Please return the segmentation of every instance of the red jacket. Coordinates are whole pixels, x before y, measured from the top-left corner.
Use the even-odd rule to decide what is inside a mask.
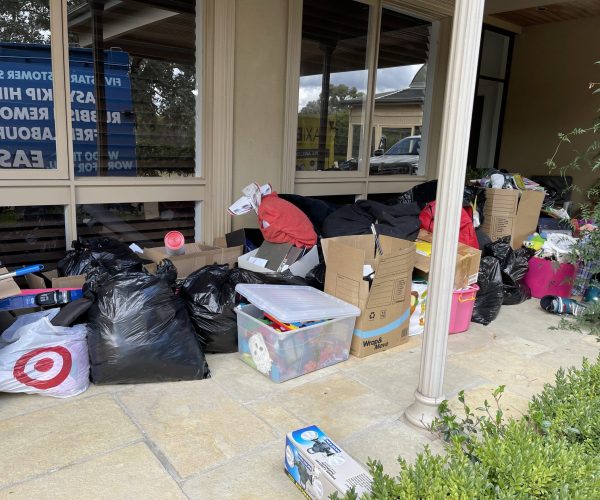
[[[292,243],[298,247],[304,247],[311,248],[316,244],[317,236],[314,230],[313,225],[308,218],[301,210],[291,203],[278,197],[277,193],[274,192],[263,197],[258,208],[258,217],[260,228],[265,240],[274,243]]]
[[[479,245],[473,224],[472,214],[472,210],[469,206],[468,208],[462,208],[459,235],[459,242],[465,244],[474,248],[479,249]],[[424,209],[420,213],[419,217],[421,224],[421,228],[432,233],[434,228],[435,212],[435,206],[436,202],[432,201],[426,205]]]

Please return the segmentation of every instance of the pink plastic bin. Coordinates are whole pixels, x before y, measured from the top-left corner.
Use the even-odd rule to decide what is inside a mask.
[[[468,330],[470,324],[477,292],[480,288],[476,285],[472,285],[464,289],[454,291],[452,299],[449,332],[451,334],[461,333]]]
[[[524,282],[531,290],[532,297],[541,298],[546,295],[554,295],[567,297],[571,294],[576,272],[576,266],[572,264],[558,264],[555,262],[534,257],[529,260],[529,269],[524,278]]]

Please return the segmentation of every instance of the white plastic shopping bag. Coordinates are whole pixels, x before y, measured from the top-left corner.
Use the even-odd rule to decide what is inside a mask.
[[[89,362],[85,325],[78,325],[71,327],[60,327],[52,325],[50,321],[59,311],[58,308],[20,316],[0,337],[0,392],[39,394],[61,398],[74,396],[85,391],[89,384]]]

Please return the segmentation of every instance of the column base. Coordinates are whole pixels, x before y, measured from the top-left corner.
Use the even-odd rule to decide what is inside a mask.
[[[405,416],[408,422],[413,425],[420,428],[429,429],[434,420],[439,417],[438,406],[445,399],[443,396],[436,398],[426,397],[417,390],[415,393],[415,401],[405,410]]]

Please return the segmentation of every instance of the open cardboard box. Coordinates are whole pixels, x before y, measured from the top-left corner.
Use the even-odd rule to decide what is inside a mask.
[[[142,256],[152,261],[157,264],[162,260],[167,258],[173,262],[177,269],[178,273],[178,278],[184,278],[196,270],[208,265],[215,264],[229,264],[232,268],[236,262],[238,257],[242,254],[243,247],[239,246],[228,248],[204,245],[197,243],[188,243],[184,245],[185,249],[185,254],[176,256],[168,256],[165,247],[149,248],[145,248]]]
[[[479,250],[459,242],[458,247],[454,279],[454,289],[460,289],[465,288],[477,282],[481,257],[481,250]],[[430,256],[423,255],[417,252],[415,260],[415,268],[420,271],[426,274],[430,273]],[[433,234],[420,229],[417,240],[432,243]]]
[[[56,288],[82,288],[85,282],[85,275],[80,275],[63,277],[59,277],[57,270],[53,270],[41,273],[43,277],[32,274],[26,275],[25,278],[29,288],[33,289]]]
[[[545,195],[544,191],[525,190],[525,191],[502,189],[494,189],[488,188],[486,192],[486,200],[484,210],[484,218],[481,226],[483,230],[494,241],[506,236],[511,236],[511,245],[513,249],[520,248],[529,235],[536,232],[541,209]]]
[[[11,277],[6,279],[0,280],[0,299],[6,298],[20,294],[21,290],[15,281]],[[7,274],[9,271],[5,268],[0,268],[0,275]]]
[[[323,239],[322,244],[326,265],[325,292],[361,308],[361,315],[357,318],[350,352],[359,358],[394,347],[407,341],[410,312],[411,283],[415,257],[415,243],[387,236],[378,237],[384,254],[380,256],[376,250],[374,235],[359,235]],[[362,278],[364,265],[370,265],[375,273],[372,284]]]

